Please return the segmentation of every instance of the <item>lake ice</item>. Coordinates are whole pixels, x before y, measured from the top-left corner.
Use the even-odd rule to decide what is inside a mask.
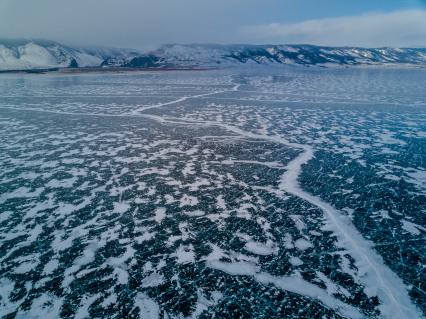
[[[245,69],[64,75],[59,74],[33,75],[0,75],[0,316],[23,318],[187,318],[418,318],[426,315],[425,277],[426,191],[426,71],[421,69],[331,69],[288,67]]]

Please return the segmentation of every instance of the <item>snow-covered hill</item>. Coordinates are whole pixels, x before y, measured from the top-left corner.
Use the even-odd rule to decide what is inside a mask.
[[[108,48],[73,48],[56,42],[43,40],[0,40],[0,70],[18,70],[39,69],[56,68],[79,67],[85,67],[100,66],[105,60],[113,58],[128,59],[142,53],[132,50]]]
[[[323,47],[308,45],[165,45],[154,51],[149,53],[149,56],[156,58],[156,65],[197,66],[210,66],[243,64],[287,64],[310,65],[369,65],[392,64],[403,64],[426,65],[426,49],[396,48],[381,48],[371,49],[351,47]]]
[[[202,44],[181,45],[175,44],[162,46],[156,50],[144,53],[136,50],[104,48],[74,48],[50,41],[40,40],[0,40],[0,70],[19,70],[74,67],[134,67],[165,68],[169,67],[180,68],[231,66],[246,64],[283,64],[332,66],[333,65],[371,65],[402,64],[426,66],[426,49],[404,48],[381,48],[371,49],[351,47],[323,47],[308,45],[220,45]]]

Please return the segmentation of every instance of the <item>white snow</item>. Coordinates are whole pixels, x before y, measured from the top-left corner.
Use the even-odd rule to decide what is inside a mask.
[[[198,204],[199,202],[197,198],[196,197],[185,194],[180,200],[180,207],[190,206],[194,206]]]
[[[228,263],[219,261],[209,261],[207,265],[211,268],[222,271],[231,275],[252,276],[258,282],[266,285],[268,284],[272,284],[281,289],[299,294],[319,301],[328,307],[337,311],[343,315],[352,318],[363,318],[362,314],[354,307],[346,304],[334,297],[330,295],[324,290],[296,276],[286,277],[277,277],[263,272],[259,272],[259,267],[253,263],[245,262],[238,262]]]
[[[159,225],[164,219],[165,219],[167,215],[166,214],[166,208],[162,207],[157,207],[154,213],[155,214],[154,219]]]
[[[402,220],[402,228],[406,231],[413,235],[420,235],[421,233],[421,231],[426,232],[426,229],[423,227],[412,222],[406,220]]]
[[[175,255],[177,258],[177,263],[182,264],[191,263],[195,262],[195,255],[192,243],[188,245],[180,245],[176,251]]]
[[[294,244],[297,249],[302,250],[302,251],[307,249],[313,247],[313,246],[310,242],[305,239],[302,238],[295,241]]]
[[[277,248],[274,246],[272,242],[268,242],[265,244],[258,242],[253,241],[249,241],[244,245],[245,250],[257,255],[264,255],[264,256],[273,254],[277,252]]]
[[[160,317],[160,309],[158,305],[155,301],[145,294],[143,293],[138,293],[135,298],[134,301],[135,307],[138,307],[139,309],[140,318],[149,319],[159,319]]]
[[[118,57],[131,55],[130,50],[114,49],[92,49],[88,50],[79,48],[73,48],[67,47],[58,43],[50,42],[28,41],[14,44],[4,43],[0,43],[0,70],[15,70],[38,69],[64,67],[68,67],[73,59],[81,67],[87,67],[100,66],[106,56],[114,55]]]

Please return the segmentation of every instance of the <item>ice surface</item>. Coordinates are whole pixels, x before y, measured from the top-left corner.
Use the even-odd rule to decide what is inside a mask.
[[[425,311],[424,278],[425,203],[424,162],[426,93],[423,88],[426,77],[424,70],[305,70],[286,68],[275,70],[265,68],[210,71],[57,76],[1,75],[0,83],[0,314],[21,317],[92,317],[111,318],[121,314],[140,318],[225,317],[231,315],[243,318],[421,318]]]

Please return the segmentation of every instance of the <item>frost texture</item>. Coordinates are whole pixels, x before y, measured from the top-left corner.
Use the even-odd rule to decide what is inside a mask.
[[[426,77],[424,70],[305,70],[290,68],[275,70],[265,68],[225,71],[146,73],[110,75],[34,76],[1,75],[0,84],[0,314],[21,317],[179,318],[183,317],[302,318],[416,318],[425,313],[424,278],[425,193],[424,174],[425,113],[426,95],[423,87]]]

